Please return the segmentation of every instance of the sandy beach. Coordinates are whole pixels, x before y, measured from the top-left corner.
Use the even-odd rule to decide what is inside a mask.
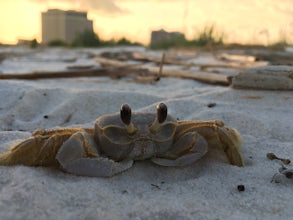
[[[237,89],[226,86],[206,84],[195,80],[165,77],[154,83],[138,83],[128,78],[114,79],[107,77],[81,77],[73,78],[30,80],[0,80],[0,151],[4,152],[11,145],[30,136],[33,131],[38,128],[73,127],[93,127],[95,119],[103,114],[119,112],[121,104],[128,103],[134,112],[154,112],[157,104],[163,101],[168,107],[169,113],[181,120],[187,119],[208,120],[222,120],[227,126],[235,128],[240,132],[243,140],[242,151],[245,163],[244,167],[233,166],[216,157],[205,157],[190,166],[175,168],[160,167],[148,161],[135,162],[132,168],[118,175],[108,178],[79,177],[51,168],[18,166],[10,167],[0,167],[0,219],[164,219],[290,219],[293,215],[293,180],[282,176],[278,184],[271,180],[281,166],[281,162],[268,160],[265,154],[272,152],[279,156],[293,160],[293,109],[293,91]],[[17,73],[35,70],[61,70],[70,64],[59,61],[63,58],[68,60],[78,57],[73,65],[96,65],[94,59],[88,59],[86,51],[77,55],[75,51],[43,51],[19,58],[19,63],[13,58],[2,61],[0,71],[4,73]],[[244,185],[245,191],[238,191],[238,185]],[[149,52],[160,58],[160,52]],[[98,54],[102,51],[90,51]],[[290,164],[285,167],[293,168]]]

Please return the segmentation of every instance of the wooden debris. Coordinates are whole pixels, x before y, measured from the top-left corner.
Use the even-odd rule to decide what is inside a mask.
[[[263,97],[262,96],[252,95],[247,95],[243,96],[240,96],[240,98],[247,99],[262,99]]]
[[[226,68],[243,69],[257,64],[253,61],[255,60],[253,56],[243,56],[242,61],[243,62],[239,62],[239,58],[238,60],[234,59],[222,59],[222,55],[214,55],[215,59],[222,61],[222,63],[216,64],[208,64],[189,62],[185,61],[191,59],[196,58],[197,55],[190,56],[184,60],[179,58],[172,53],[168,52],[169,53],[164,53],[164,64],[169,65],[176,65],[188,67],[199,67],[201,70],[205,70],[209,68]],[[160,65],[161,61],[161,58],[150,56],[137,52],[122,51],[124,52],[104,52],[98,57],[112,60],[125,61],[131,61],[129,60],[135,61],[155,63],[156,65]],[[230,57],[236,57],[238,55],[230,55]],[[241,57],[239,54],[238,57]],[[227,54],[225,58],[227,58]]]
[[[0,53],[0,63],[7,58],[7,55],[4,53]]]
[[[107,59],[112,59],[122,61],[127,61],[132,60],[144,62],[154,62],[146,56],[141,53],[137,52],[123,51],[121,52],[104,52],[100,54],[100,57]]]
[[[165,60],[165,53],[163,53],[161,61],[159,68],[159,73],[157,77],[157,81],[159,81],[162,75],[164,62]]]
[[[98,67],[90,65],[76,65],[68,66],[66,71],[50,72],[38,72],[18,74],[0,74],[0,79],[25,79],[29,80],[38,79],[57,78],[80,77],[87,77],[108,76],[114,79],[118,79],[122,77],[129,77],[136,82],[145,83],[152,83],[158,81],[163,77],[173,77],[196,80],[206,83],[227,86],[232,82],[231,77],[206,70],[209,68],[226,68],[237,69],[246,67],[242,62],[224,62],[217,64],[197,64],[188,62],[188,60],[195,57],[188,56],[183,59],[179,57],[177,53],[169,54],[164,53],[161,59],[143,54],[139,52],[106,52],[94,58],[101,67]],[[178,69],[172,69],[168,68],[167,64],[175,65],[179,67]],[[144,66],[142,65],[147,62],[155,64],[157,66]],[[193,66],[199,67],[199,70],[189,70]]]
[[[97,68],[81,70],[76,70],[55,72],[36,72],[30,73],[10,74],[0,74],[0,79],[19,79],[32,80],[39,79],[58,78],[63,78],[82,77],[86,77],[105,76],[109,76],[113,78],[117,78],[122,76],[126,74],[125,72],[125,68],[121,67],[119,68]]]
[[[256,57],[257,60],[264,60],[269,62],[271,66],[272,65],[293,65],[293,53],[291,52],[276,50],[278,51],[270,50],[253,50],[249,52],[248,53]]]
[[[285,164],[287,165],[291,163],[290,159],[282,158],[281,158],[277,156],[273,153],[269,152],[271,153],[267,153],[267,155],[266,155],[268,159],[273,160],[279,160]]]
[[[117,66],[113,67],[108,65],[108,67],[100,68],[90,68],[92,69],[84,68],[71,68],[67,71],[53,72],[36,72],[32,73],[12,74],[0,74],[0,79],[6,79],[4,80],[13,79],[17,79],[32,80],[43,79],[62,78],[85,77],[90,77],[107,76],[113,79],[119,79],[122,77],[128,76],[132,78],[135,82],[142,83],[152,83],[158,81],[156,76],[152,73],[149,72],[149,70],[141,68],[132,68],[132,66]]]
[[[91,69],[95,67],[92,65],[74,65],[72,66],[68,66],[67,69],[74,70],[80,70]]]
[[[233,88],[255,89],[278,90],[293,90],[293,66],[265,66],[261,67],[252,68],[240,71],[241,72],[237,75],[228,79],[231,80],[231,84]]]
[[[190,73],[186,71],[180,70],[167,70],[165,69],[160,75],[163,77],[174,77],[187,79],[191,79],[212,84],[227,85],[229,85],[229,81],[227,76],[218,74],[200,71],[198,71],[195,73]],[[123,62],[115,60],[105,59],[106,58],[97,57],[96,60],[99,63],[103,66],[107,66],[122,67],[126,65]],[[153,74],[157,76],[159,75],[159,71],[157,67],[147,67],[148,71]],[[133,66],[128,65],[128,68],[133,69],[141,68],[140,67],[139,65],[131,65]]]

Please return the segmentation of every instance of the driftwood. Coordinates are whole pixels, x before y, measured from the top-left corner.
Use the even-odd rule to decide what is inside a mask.
[[[57,71],[51,72],[35,72],[31,73],[11,74],[0,74],[0,79],[24,79],[28,80],[39,79],[58,78],[62,78],[83,77],[89,77],[104,76],[108,76],[112,78],[119,78],[127,74],[128,68],[124,67],[116,67],[112,68],[96,68],[80,70],[71,70],[56,72]]]
[[[127,76],[131,77],[135,82],[142,83],[152,83],[158,81],[158,77],[150,73],[147,69],[139,68],[134,69],[133,66],[123,66],[115,67],[111,66],[113,67],[95,68],[90,69],[77,67],[71,68],[66,71],[54,72],[36,72],[32,73],[10,74],[0,74],[0,80],[16,79],[33,80],[41,79],[60,78],[86,77],[90,77],[107,76],[113,79],[118,79],[122,77]]]
[[[164,64],[172,65],[176,65],[188,67],[198,67],[202,70],[204,70],[210,68],[228,68],[241,69],[245,68],[250,67],[253,62],[249,62],[245,61],[241,62],[235,60],[231,60],[227,59],[227,55],[224,56],[220,55],[213,55],[216,60],[218,60],[222,61],[222,63],[216,64],[211,64],[193,63],[187,62],[181,59],[175,58],[171,55],[167,53],[167,54],[163,53],[165,54],[164,60]],[[161,59],[156,57],[148,56],[144,54],[137,52],[121,51],[123,52],[106,52],[102,53],[99,57],[100,57],[111,60],[126,61],[132,60],[146,63],[147,62],[154,63],[158,65],[160,65],[161,61]],[[191,57],[191,56],[187,59],[195,58],[196,56]],[[240,55],[237,56],[240,57]],[[222,58],[224,57],[225,59]]]
[[[197,80],[203,82],[213,84],[225,85],[229,85],[230,83],[228,79],[228,76],[212,73],[205,72],[201,71],[197,71],[196,73],[190,73],[186,71],[180,70],[166,70],[166,69],[160,73],[158,68],[156,67],[147,67],[147,70],[151,73],[159,77],[159,76],[164,77],[176,77],[180,78]],[[102,58],[97,56],[96,61],[99,63],[103,66],[110,66],[121,67],[125,66],[125,63],[120,61]],[[129,66],[130,69],[134,69],[141,68],[136,65],[132,65],[134,66]]]
[[[277,65],[275,66],[267,66],[247,69],[242,71],[237,75],[231,78],[231,86],[234,88],[252,89],[275,90],[293,90],[293,66],[287,66]]]
[[[162,77],[174,77],[187,79],[191,79],[211,84],[228,85],[231,83],[228,79],[228,76],[202,71],[197,71],[193,73],[188,72],[185,70],[172,70],[164,68],[163,72],[163,66],[167,60],[164,53],[159,66],[160,67],[143,67],[141,62],[133,64],[128,63],[112,59],[97,57],[94,59],[103,67],[87,66],[70,66],[66,71],[52,72],[39,72],[16,74],[0,74],[0,79],[24,79],[28,80],[41,79],[60,78],[79,77],[87,77],[108,76],[115,79],[120,78],[126,76],[132,77],[133,80],[137,82],[149,83],[158,81]]]
[[[35,72],[31,73],[11,74],[0,74],[0,79],[19,79],[32,80],[39,79],[62,78],[87,77],[108,76],[115,79],[120,78],[124,76],[132,76],[135,81],[142,82],[153,82],[157,81],[162,77],[175,77],[187,79],[191,79],[212,84],[229,85],[229,81],[227,76],[211,73],[203,72],[189,73],[185,71],[179,70],[165,70],[160,72],[159,68],[155,67],[141,68],[140,65],[125,65],[125,63],[118,61],[101,58],[97,58],[97,60],[104,68],[80,69],[71,69],[66,71],[54,72]]]
[[[108,59],[112,59],[122,61],[127,61],[131,60],[143,62],[154,62],[151,58],[143,54],[138,52],[128,51],[121,51],[117,52],[104,52],[100,54],[100,58],[101,57]]]
[[[252,51],[248,51],[247,54],[251,54],[253,56],[258,60],[262,60],[267,61],[271,64],[269,65],[287,65],[292,66],[293,64],[293,52],[281,51],[260,50],[259,50],[256,50]]]

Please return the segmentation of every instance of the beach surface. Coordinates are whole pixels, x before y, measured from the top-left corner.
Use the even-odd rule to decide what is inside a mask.
[[[154,83],[138,83],[126,78],[114,80],[108,77],[81,77],[79,78],[30,80],[0,80],[0,151],[4,152],[13,144],[30,136],[33,131],[38,128],[77,127],[93,127],[95,119],[103,114],[118,113],[123,102],[129,104],[134,112],[154,112],[157,104],[163,102],[168,106],[168,112],[181,120],[222,120],[227,126],[235,128],[240,132],[243,141],[242,150],[245,166],[239,167],[228,164],[222,158],[212,157],[204,157],[190,166],[177,168],[161,167],[148,161],[137,161],[129,170],[110,178],[82,177],[69,174],[53,168],[16,166],[12,167],[0,167],[0,219],[92,219],[290,219],[293,215],[293,180],[280,175],[279,184],[271,180],[281,166],[281,162],[268,160],[265,154],[272,152],[281,157],[293,160],[293,91],[282,91],[235,89],[226,86],[205,84],[194,80],[165,77]],[[2,72],[15,72],[19,69],[10,61],[2,61]],[[39,65],[43,70],[56,68],[57,63],[46,53],[50,57]],[[244,185],[244,191],[239,190],[239,185]],[[18,67],[28,68],[22,62]],[[85,60],[86,64],[92,64],[93,61]],[[289,163],[286,168],[293,168]],[[27,60],[28,66],[32,60]]]

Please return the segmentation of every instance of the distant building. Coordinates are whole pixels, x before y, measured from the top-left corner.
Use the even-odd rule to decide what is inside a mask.
[[[76,36],[86,30],[93,31],[93,21],[87,19],[87,12],[79,12],[71,10],[67,11],[56,9],[50,9],[46,12],[42,12],[42,43],[46,44],[51,41],[60,40],[66,43],[72,43]]]
[[[176,41],[180,41],[185,40],[185,35],[179,32],[166,32],[166,31],[162,29],[157,31],[152,31],[151,35],[151,39],[150,46],[153,47],[155,47],[164,44],[176,43]]]

